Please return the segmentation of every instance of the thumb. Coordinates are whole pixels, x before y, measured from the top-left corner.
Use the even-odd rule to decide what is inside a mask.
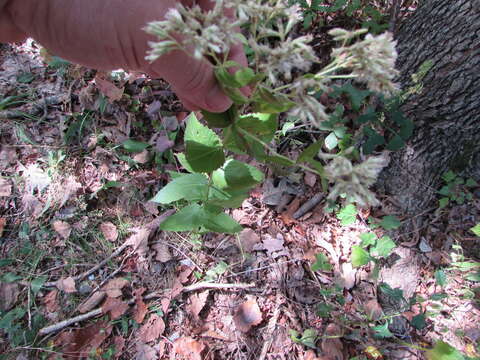
[[[151,64],[148,71],[149,75],[156,77],[162,77],[171,84],[173,89],[184,102],[184,105],[192,110],[202,109],[212,112],[221,112],[225,111],[231,106],[232,102],[223,92],[216,80],[214,75],[213,66],[205,60],[198,60],[180,51],[174,51],[163,56]]]

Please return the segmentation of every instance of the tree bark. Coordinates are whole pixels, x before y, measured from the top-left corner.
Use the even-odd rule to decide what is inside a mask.
[[[403,150],[393,154],[391,164],[381,175],[379,183],[383,186],[386,193],[392,195],[403,211],[408,214],[417,214],[435,204],[435,194],[440,184],[440,175],[449,170],[461,172],[469,169],[480,175],[480,0],[431,0],[423,3],[412,16],[401,25],[396,36],[398,53],[397,68],[401,71],[400,82],[404,90],[412,85],[412,76],[426,60],[432,60],[433,66],[422,80],[423,86],[421,93],[411,95],[402,107],[403,112],[415,123],[414,135]]]

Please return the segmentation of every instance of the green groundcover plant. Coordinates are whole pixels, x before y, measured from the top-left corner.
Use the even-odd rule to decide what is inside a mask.
[[[312,37],[308,35],[294,37],[291,32],[302,19],[301,7],[277,0],[261,1],[217,0],[211,11],[203,11],[199,6],[185,7],[180,3],[169,11],[163,21],[151,22],[145,30],[159,39],[152,43],[148,59],[152,61],[173,50],[184,51],[199,59],[210,61],[214,66],[214,73],[223,90],[233,101],[233,106],[224,113],[216,114],[202,111],[203,120],[191,114],[187,121],[185,136],[185,152],[177,155],[178,162],[190,173],[172,173],[173,180],[154,197],[153,201],[164,204],[176,203],[181,209],[161,225],[163,229],[176,231],[199,230],[233,233],[242,229],[235,221],[224,213],[222,209],[239,206],[251,188],[263,180],[263,175],[258,169],[234,159],[233,154],[249,154],[262,163],[302,168],[320,176],[324,185],[331,184],[328,199],[331,204],[340,196],[361,206],[379,205],[370,188],[382,169],[389,162],[385,155],[371,156],[358,163],[358,152],[351,146],[340,146],[337,153],[323,153],[321,148],[333,149],[331,133],[329,139],[322,139],[306,148],[296,159],[291,159],[276,152],[272,141],[279,125],[279,116],[285,114],[302,122],[310,128],[331,129],[337,140],[341,140],[341,129],[331,125],[336,114],[330,114],[320,100],[321,95],[330,91],[331,82],[350,80],[364,84],[371,91],[388,98],[399,91],[393,80],[397,73],[394,67],[396,57],[395,44],[390,33],[378,35],[365,34],[366,30],[349,31],[337,28],[328,31],[338,45],[331,53],[332,62],[316,73],[308,72],[320,61],[311,45]],[[249,67],[244,67],[229,59],[229,51],[235,44],[243,44],[249,55]],[[241,89],[248,86],[252,94],[247,97]],[[234,13],[234,17],[225,16]]]

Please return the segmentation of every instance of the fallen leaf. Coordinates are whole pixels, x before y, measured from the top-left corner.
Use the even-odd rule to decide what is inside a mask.
[[[157,360],[158,358],[156,350],[152,347],[146,344],[141,343],[137,343],[136,345],[136,349],[137,353],[136,352],[135,360]]]
[[[105,222],[101,224],[100,225],[100,229],[106,240],[113,242],[117,240],[118,236],[118,232],[117,228],[113,223],[109,222]]]
[[[18,284],[14,283],[8,283],[0,282],[0,311],[7,311],[11,309],[16,302],[19,294],[19,288]]]
[[[349,290],[353,288],[355,284],[356,278],[355,278],[357,270],[358,269],[354,269],[351,263],[352,262],[346,262],[342,264],[341,268],[343,283],[343,287]]]
[[[320,360],[322,359],[318,358],[313,350],[307,350],[304,355],[304,356],[303,360]]]
[[[161,263],[165,263],[173,259],[172,258],[172,257],[169,247],[162,241],[154,244],[153,243],[152,249],[155,250],[156,254],[155,256],[155,260],[161,262]]]
[[[122,288],[129,284],[129,280],[122,278],[117,278],[110,280],[107,284],[102,287],[102,290],[106,292],[108,297],[114,298],[119,297],[122,295]]]
[[[336,325],[332,323],[327,326],[325,333],[328,337],[323,339],[321,346],[323,352],[327,360],[343,360],[344,358],[342,350],[343,350],[343,345],[340,339],[333,336],[342,336],[341,329]]]
[[[113,83],[98,76],[95,77],[95,82],[100,92],[108,98],[111,102],[120,100],[122,97],[125,89],[116,87]]]
[[[313,188],[316,183],[317,179],[317,175],[314,174],[310,172],[305,172],[304,179],[305,183],[309,186]]]
[[[254,246],[260,242],[260,236],[253,230],[249,228],[245,228],[240,234],[239,237],[239,241],[243,251],[249,253],[253,251],[254,250]]]
[[[375,321],[380,319],[382,317],[383,313],[382,309],[380,305],[377,301],[376,299],[371,299],[364,304],[364,310],[368,317]]]
[[[139,338],[142,342],[147,343],[158,339],[160,335],[164,332],[165,326],[164,322],[162,318],[156,314],[152,314],[145,324],[138,330],[139,334]]]
[[[187,311],[196,319],[198,319],[199,314],[205,305],[207,299],[209,294],[209,290],[207,290],[197,294],[192,294],[189,299],[190,299],[190,303],[187,306]]]
[[[178,280],[183,284],[187,282],[188,282],[189,278],[193,271],[193,268],[188,266],[181,266],[182,269],[178,275]]]
[[[69,278],[61,278],[55,282],[56,286],[58,289],[67,293],[73,293],[77,291],[75,285],[75,280],[71,277],[67,277]]]
[[[109,313],[110,315],[111,320],[114,320],[119,318],[120,317],[128,310],[129,306],[127,303],[119,299],[110,297],[107,297],[107,299],[103,305],[102,308],[102,312],[105,313]]]
[[[3,233],[6,223],[6,219],[4,218],[0,218],[0,238],[2,237]]]
[[[137,263],[146,262],[146,256],[149,250],[148,247],[148,239],[152,230],[145,228],[139,228],[141,229],[136,229],[134,234],[129,237],[126,241],[128,245],[132,247],[138,257]]]
[[[279,237],[274,238],[269,235],[267,233],[262,241],[264,249],[268,251],[266,252],[270,255],[275,252],[278,251],[284,250],[284,239]]]
[[[60,235],[62,239],[67,240],[69,237],[72,230],[72,228],[69,223],[62,221],[58,220],[53,222],[53,227],[56,232]]]
[[[159,213],[158,206],[160,205],[151,201],[147,201],[147,202],[143,204],[146,211],[151,214],[154,215],[158,215]]]
[[[61,199],[59,205],[60,208],[64,206],[70,198],[76,194],[82,187],[81,183],[77,182],[75,178],[72,176],[67,177],[62,183],[61,190],[62,194],[59,195],[61,195]]]
[[[105,339],[110,336],[112,329],[112,325],[110,325],[105,321],[99,321],[82,329],[67,332],[67,331],[61,333],[55,340],[55,345],[62,347],[63,358],[72,360],[74,359],[89,358],[89,354],[94,353],[96,349],[98,349]]]
[[[183,337],[176,340],[173,345],[173,352],[179,355],[183,356],[187,359],[192,360],[202,360],[201,354],[205,348],[204,343],[196,340],[190,337]]]
[[[125,339],[123,336],[118,335],[113,337],[113,342],[115,349],[115,354],[114,356],[116,359],[122,356],[125,345],[126,340]]]
[[[31,216],[34,218],[36,218],[42,213],[43,205],[36,197],[31,194],[26,193],[22,197],[22,202],[26,216]]]
[[[138,324],[142,323],[145,317],[148,312],[148,308],[143,300],[142,295],[142,294],[145,290],[146,289],[142,288],[135,291],[134,292],[135,300],[136,306],[135,304],[134,315],[134,319]]]
[[[48,312],[55,312],[59,310],[59,305],[57,301],[58,290],[54,289],[47,293],[43,300],[45,304],[46,308]]]
[[[104,291],[97,291],[92,294],[85,302],[78,307],[78,311],[81,313],[85,313],[88,312],[94,308],[105,298],[106,294]]]
[[[246,333],[250,330],[252,326],[255,326],[261,323],[262,319],[262,314],[255,299],[252,298],[241,304],[237,309],[233,318],[235,324],[238,330]]]
[[[150,158],[150,154],[148,150],[146,149],[144,149],[144,150],[139,153],[138,153],[133,156],[133,160],[137,162],[137,163],[144,164],[148,162]]]
[[[12,187],[10,183],[7,179],[4,178],[0,178],[0,197],[6,197],[10,196],[12,191]]]
[[[156,139],[155,144],[155,150],[160,153],[161,153],[171,148],[174,144],[174,142],[170,140],[167,136],[160,136]]]

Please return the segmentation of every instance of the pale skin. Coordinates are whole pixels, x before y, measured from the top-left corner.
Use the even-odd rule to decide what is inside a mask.
[[[8,0],[4,10],[0,9],[0,42],[17,42],[32,37],[54,54],[73,62],[89,67],[101,70],[111,70],[119,68],[144,72],[153,77],[167,80],[186,107],[192,110],[203,109],[214,112],[225,111],[231,104],[230,99],[223,93],[214,77],[212,65],[205,61],[199,61],[180,51],[174,51],[151,63],[145,59],[149,41],[155,40],[153,36],[147,34],[143,29],[148,22],[162,20],[166,12],[176,4],[179,0],[15,0]],[[246,66],[246,58],[240,45],[233,48],[229,55],[230,59]],[[188,6],[195,2],[206,10],[211,4],[210,0],[180,0]]]

